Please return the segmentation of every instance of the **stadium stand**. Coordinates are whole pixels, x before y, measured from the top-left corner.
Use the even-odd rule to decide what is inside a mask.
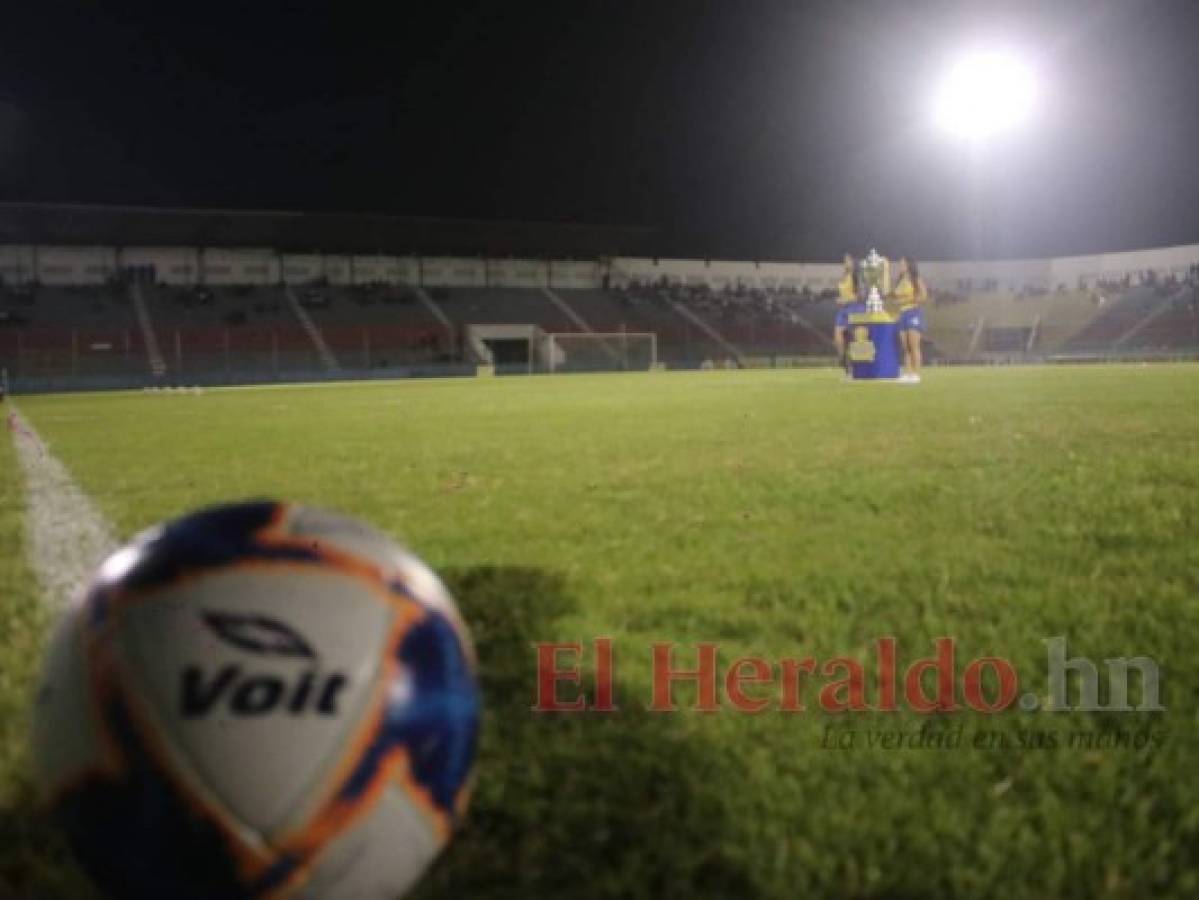
[[[838,263],[760,262],[602,255],[596,246],[625,246],[649,235],[631,230],[404,220],[392,218],[239,212],[0,205],[0,370],[22,390],[472,373],[482,364],[506,372],[640,367],[655,359],[669,368],[830,364]],[[925,263],[924,270],[933,292],[925,359],[941,363],[1199,356],[1199,245],[1056,259]],[[617,346],[576,336],[587,333],[654,335]],[[410,252],[425,223],[430,228],[425,247],[445,248],[435,257]],[[526,255],[491,255],[494,247],[517,247]]]
[[[449,362],[455,357],[456,338],[454,330],[445,326],[420,299],[412,288],[400,286],[370,285],[349,287],[311,286],[295,289],[298,300],[321,331],[329,347],[342,367],[370,369],[407,365]]]
[[[0,366],[10,371],[34,376],[67,374],[81,377],[124,373],[133,370],[147,375],[145,343],[125,290],[120,284],[97,287],[49,287],[31,286],[0,289]]]
[[[421,298],[419,288],[403,285],[201,286],[124,285],[114,281],[103,286],[6,288],[0,294],[0,366],[19,376],[135,376],[150,383],[275,380],[338,370],[394,372],[408,368],[427,370],[473,362],[462,337],[468,325],[532,325],[544,332],[653,332],[657,337],[657,359],[671,368],[719,367],[729,365],[793,365],[831,357],[830,335],[837,304],[832,298],[808,292],[638,285],[616,289],[545,289],[433,287]],[[1106,290],[1102,304],[1096,290],[959,295],[936,293],[928,337],[929,357],[943,361],[1005,361],[1136,351],[1199,350],[1199,289],[1187,283],[1164,290],[1162,285]],[[141,293],[147,320],[139,323],[134,298]],[[306,327],[288,292],[312,326]]]
[[[1057,351],[1065,341],[1085,327],[1097,314],[1099,307],[1086,291],[1037,291],[1016,293],[981,293],[968,295],[934,292],[932,310],[928,316],[930,337],[942,359],[952,361],[983,360],[1043,355]]]
[[[1121,344],[1121,348],[1166,351],[1195,348],[1199,348],[1199,285],[1189,287],[1175,296],[1169,304],[1164,305]]]
[[[830,356],[834,351],[831,338],[837,307],[835,299],[830,295],[815,296],[798,292],[764,292],[749,295],[747,299],[727,309],[720,324],[741,346],[752,348],[754,353],[767,356]]]
[[[636,330],[649,330],[658,334],[658,357],[670,368],[691,368],[731,365],[730,360],[739,354],[729,339],[717,337],[720,333],[708,319],[710,312],[699,300],[703,293],[701,289],[689,289],[678,286],[658,286],[654,287],[634,287],[625,291],[629,308],[637,312],[641,321]]]
[[[309,372],[322,370],[322,363],[310,337],[296,319],[280,289],[249,286],[237,287],[158,287],[144,289],[146,301],[163,352],[169,379],[183,381],[217,375],[244,380],[276,377],[285,372]]]
[[[536,288],[479,288],[443,287],[430,290],[431,297],[458,327],[473,324],[525,324],[536,325],[547,331],[568,332],[580,330],[578,325],[549,299],[543,290]]]
[[[1171,295],[1158,286],[1136,286],[1128,289],[1110,298],[1101,293],[1096,293],[1097,300],[1101,305],[1101,310],[1088,324],[1069,339],[1061,349],[1066,352],[1102,352],[1114,349],[1146,319],[1171,302]]]
[[[1033,350],[1041,354],[1050,354],[1059,351],[1068,339],[1085,327],[1101,311],[1092,293],[1085,291],[1059,291],[1043,295],[1035,326]]]
[[[560,290],[556,292],[595,332],[651,332],[656,334],[658,359],[671,368],[694,368],[726,357],[730,354],[692,321],[688,320],[675,309],[667,291],[637,287],[633,288],[606,290]]]

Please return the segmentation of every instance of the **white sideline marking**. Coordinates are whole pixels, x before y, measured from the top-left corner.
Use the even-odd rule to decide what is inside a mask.
[[[64,465],[54,456],[32,426],[13,408],[8,415],[8,429],[13,440],[23,474],[26,497],[25,522],[29,561],[46,602],[56,607],[66,604],[78,594],[102,559],[118,546],[114,531],[103,515],[73,479]]]

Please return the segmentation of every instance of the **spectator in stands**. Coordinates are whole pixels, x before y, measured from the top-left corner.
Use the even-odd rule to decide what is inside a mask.
[[[928,296],[927,287],[920,276],[916,261],[908,257],[902,257],[899,266],[899,275],[891,295],[900,308],[898,321],[903,358],[904,373],[900,380],[910,383],[919,383],[921,379],[922,355],[921,341],[924,330],[924,309]]]
[[[858,268],[854,257],[847,253],[844,257],[844,266],[842,278],[838,283],[838,291],[837,295],[838,309],[835,318],[833,340],[837,351],[839,362],[848,377],[851,375],[850,362],[847,355],[846,333],[848,326],[848,316],[854,312],[865,312],[865,307],[860,298],[860,288]]]

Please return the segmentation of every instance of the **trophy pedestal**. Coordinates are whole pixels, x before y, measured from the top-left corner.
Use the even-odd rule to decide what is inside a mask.
[[[881,299],[874,307],[871,301],[878,299],[877,292],[873,291],[867,303],[868,312],[852,313],[848,316],[848,337],[847,352],[853,381],[894,380],[901,376],[901,355],[897,320],[882,309]]]

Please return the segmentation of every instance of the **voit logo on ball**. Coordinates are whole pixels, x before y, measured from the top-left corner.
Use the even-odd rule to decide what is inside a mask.
[[[205,611],[200,616],[205,626],[220,640],[245,654],[247,663],[228,663],[215,668],[194,664],[185,665],[181,677],[180,710],[185,719],[199,719],[218,711],[240,716],[261,716],[277,712],[296,716],[305,715],[332,716],[338,714],[338,701],[350,679],[343,671],[321,672],[318,653],[305,637],[286,623],[263,615]],[[293,660],[296,664],[295,672],[286,676],[278,672],[278,661]],[[266,670],[268,660],[276,664]]]

